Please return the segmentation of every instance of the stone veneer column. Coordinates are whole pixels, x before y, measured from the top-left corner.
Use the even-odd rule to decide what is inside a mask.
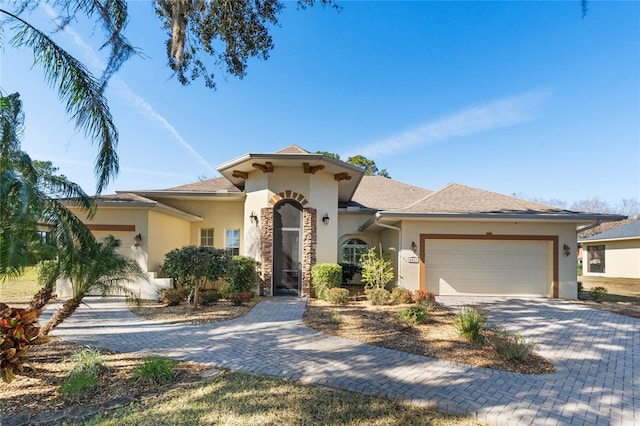
[[[261,225],[261,241],[260,245],[261,261],[261,281],[260,285],[261,291],[261,295],[268,296],[273,296],[273,238],[274,234],[273,225],[273,221],[274,213],[273,208],[262,208],[260,221]]]
[[[303,208],[303,237],[302,270],[302,292],[301,296],[309,297],[312,296],[311,275],[311,268],[316,262],[316,257],[317,235],[316,231],[317,215],[316,209],[312,208]]]

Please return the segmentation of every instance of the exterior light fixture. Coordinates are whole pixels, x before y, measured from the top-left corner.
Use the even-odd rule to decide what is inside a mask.
[[[323,217],[322,218],[322,222],[326,225],[328,225],[329,224],[330,218],[328,214],[329,213],[325,213]]]
[[[254,211],[252,211],[249,217],[251,223],[252,223],[257,226],[258,224],[258,218]]]
[[[412,241],[411,246],[411,248],[414,253],[417,252],[417,246],[415,242],[416,241]]]
[[[568,257],[570,254],[570,246],[569,246],[566,244],[564,244],[563,248],[565,257]]]
[[[142,240],[142,237],[140,233],[136,235],[135,235],[133,239],[133,243],[134,247],[139,247]]]

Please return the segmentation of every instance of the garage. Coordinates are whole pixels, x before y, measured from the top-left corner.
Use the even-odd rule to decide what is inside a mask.
[[[515,238],[503,239],[499,237],[482,236],[474,238],[455,237],[445,238],[424,238],[422,256],[424,263],[425,284],[426,289],[438,295],[480,295],[519,296],[552,296],[554,277],[553,253],[554,247],[552,240],[538,238],[534,239]]]

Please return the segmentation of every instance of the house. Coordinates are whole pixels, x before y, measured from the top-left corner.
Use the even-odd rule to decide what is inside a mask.
[[[596,235],[579,240],[583,247],[583,275],[588,276],[620,277],[625,278],[640,278],[640,220],[636,220],[624,225]]]
[[[412,290],[425,289],[439,295],[496,295],[577,298],[576,259],[576,227],[596,222],[623,219],[618,216],[574,212],[555,208],[458,184],[450,184],[435,192],[379,176],[365,176],[363,170],[350,164],[294,146],[273,153],[249,153],[220,165],[218,169],[222,177],[160,190],[119,191],[115,194],[96,197],[97,213],[87,224],[98,238],[110,234],[121,239],[151,278],[150,283],[141,283],[138,287],[142,297],[154,297],[156,289],[170,285],[167,280],[156,278],[165,254],[173,249],[189,245],[206,245],[253,257],[261,262],[261,293],[265,295],[311,295],[311,268],[315,263],[357,261],[359,254],[372,247],[392,248],[396,285]],[[58,288],[59,294],[65,295],[65,288]]]

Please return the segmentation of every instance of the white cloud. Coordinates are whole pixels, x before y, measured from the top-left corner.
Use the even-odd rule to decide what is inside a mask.
[[[111,80],[111,86],[117,88],[117,93],[129,102],[139,113],[166,130],[173,139],[185,150],[192,156],[212,175],[217,175],[216,171],[180,134],[169,122],[166,118],[159,113],[142,97],[137,94],[121,79],[115,76]],[[88,59],[91,68],[99,70],[103,69],[105,65],[91,46],[87,44],[81,36],[71,28],[67,26],[64,31],[70,36],[75,44],[83,50]],[[43,7],[46,13],[53,18],[58,16],[51,7],[45,4]]]
[[[551,90],[534,90],[512,97],[505,98],[467,109],[435,121],[430,122],[410,130],[358,147],[354,152],[368,157],[375,157],[409,151],[430,144],[455,137],[470,135],[534,120],[536,116],[536,110],[543,101],[551,95]],[[352,153],[346,156],[355,155]]]

